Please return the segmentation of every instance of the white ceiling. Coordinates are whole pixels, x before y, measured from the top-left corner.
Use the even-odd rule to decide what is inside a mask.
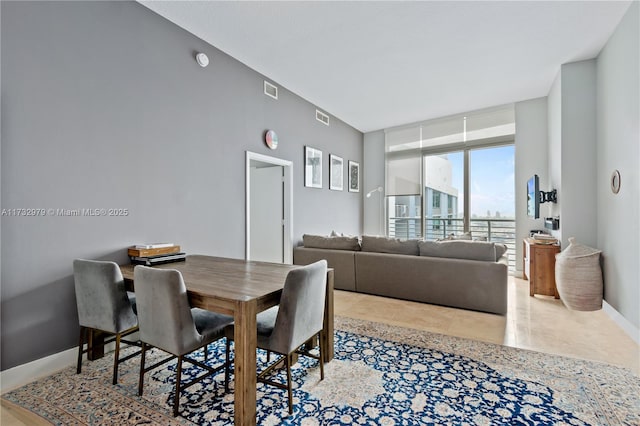
[[[198,1],[140,1],[142,4],[302,97],[323,110],[364,132],[547,95],[561,64],[596,57],[629,7],[631,1],[471,1],[465,2],[449,1],[389,2],[367,1],[344,2]]]

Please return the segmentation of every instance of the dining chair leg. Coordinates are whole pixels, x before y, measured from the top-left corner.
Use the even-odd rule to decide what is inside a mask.
[[[322,342],[324,338],[324,331],[320,331],[319,334],[319,355],[320,375],[320,380],[324,380],[324,360],[323,347]]]
[[[225,364],[225,379],[224,377],[225,383],[225,392],[228,393],[229,391],[230,369],[230,339],[226,338],[226,343]]]
[[[208,359],[208,351],[209,345],[205,345],[203,348],[204,353],[204,357],[205,363]]]
[[[143,382],[144,376],[145,362],[145,358],[147,346],[145,342],[141,342],[141,352],[140,371],[139,380],[138,391],[138,395],[142,397],[143,391]]]
[[[79,374],[81,373],[82,359],[83,351],[84,339],[85,331],[85,327],[81,326],[80,327],[79,342],[78,347],[77,368],[76,373]]]
[[[176,368],[176,383],[173,408],[173,416],[176,417],[178,416],[179,407],[180,391],[181,374],[183,357],[182,355],[178,356],[178,360]]]
[[[118,376],[118,369],[119,359],[120,345],[121,335],[120,333],[116,333],[115,344],[114,359],[112,384],[115,385],[117,384]]]
[[[286,367],[287,375],[287,383],[288,399],[288,403],[289,415],[293,414],[292,393],[291,370],[291,354],[288,354],[285,358]]]

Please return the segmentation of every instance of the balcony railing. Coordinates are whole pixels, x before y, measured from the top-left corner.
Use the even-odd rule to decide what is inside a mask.
[[[470,231],[473,238],[478,239],[484,238],[488,241],[505,244],[507,248],[509,271],[515,270],[516,259],[515,250],[515,219],[485,219],[473,218],[470,223]],[[445,238],[450,235],[461,235],[464,231],[464,219],[428,218],[425,221],[425,234],[424,239],[431,241]],[[404,217],[402,218],[390,218],[388,224],[388,233],[390,237],[407,239],[412,238],[422,239],[421,217]]]

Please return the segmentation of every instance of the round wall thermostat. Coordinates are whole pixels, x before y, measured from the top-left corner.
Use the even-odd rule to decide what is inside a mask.
[[[278,137],[275,131],[271,130],[268,130],[265,135],[265,140],[266,144],[270,149],[274,150],[277,148],[278,144]]]

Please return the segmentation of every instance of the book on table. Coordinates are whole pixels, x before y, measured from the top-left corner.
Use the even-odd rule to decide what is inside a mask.
[[[140,249],[146,249],[165,248],[175,246],[175,244],[171,243],[147,243],[145,244],[136,244],[133,248]]]
[[[131,263],[136,265],[140,265],[151,266],[166,263],[177,262],[186,260],[186,253],[182,252],[178,252],[180,253],[164,254],[152,256],[130,256]]]
[[[166,255],[170,254],[179,253],[181,248],[179,245],[171,245],[166,247],[144,248],[136,248],[139,246],[133,246],[128,249],[128,255],[132,257],[148,257],[162,255]]]

